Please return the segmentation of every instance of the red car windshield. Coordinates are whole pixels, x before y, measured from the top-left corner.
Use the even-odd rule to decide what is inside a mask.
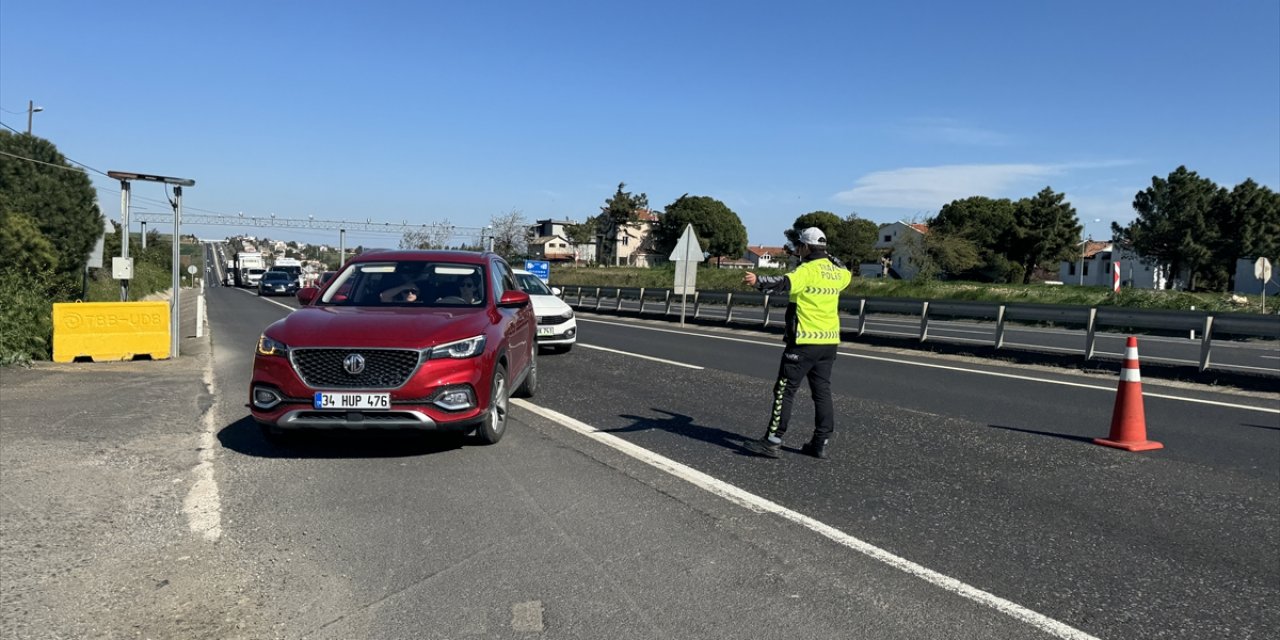
[[[483,306],[485,298],[483,267],[475,264],[417,261],[373,262],[357,264],[345,271],[325,290],[325,294],[316,304],[323,305],[373,307],[456,307]]]

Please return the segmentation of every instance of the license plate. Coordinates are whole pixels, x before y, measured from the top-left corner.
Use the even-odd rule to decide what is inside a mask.
[[[555,335],[555,327],[551,326],[546,327],[539,327],[537,331],[537,336],[544,336]]]
[[[354,393],[332,392],[316,392],[314,396],[314,409],[335,409],[384,410],[390,408],[390,393]]]

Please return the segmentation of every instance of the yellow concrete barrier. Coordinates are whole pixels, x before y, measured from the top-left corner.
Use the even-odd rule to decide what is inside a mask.
[[[136,356],[147,355],[154,359],[166,359],[170,357],[170,328],[169,303],[165,301],[144,302],[54,303],[53,308],[53,361],[58,362],[71,362],[79,357],[89,357],[95,361],[128,360]]]

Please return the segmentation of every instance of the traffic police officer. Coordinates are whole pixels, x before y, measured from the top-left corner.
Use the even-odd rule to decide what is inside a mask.
[[[789,301],[785,316],[785,347],[773,393],[772,406],[767,431],[762,439],[747,442],[745,446],[751,453],[774,458],[778,457],[791,414],[793,402],[798,385],[807,377],[815,406],[815,428],[812,438],[801,451],[818,458],[827,458],[827,446],[834,428],[834,408],[830,385],[830,378],[840,339],[840,325],[837,311],[840,292],[849,285],[852,275],[836,258],[826,254],[826,235],[814,226],[800,231],[797,247],[802,264],[785,276],[760,276],[748,271],[743,279],[746,284],[773,294],[787,293]]]

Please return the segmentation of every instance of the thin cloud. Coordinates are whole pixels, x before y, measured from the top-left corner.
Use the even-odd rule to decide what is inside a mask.
[[[1096,162],[1049,164],[1023,163],[1019,164],[946,165],[934,167],[911,167],[870,173],[858,179],[851,189],[833,195],[835,202],[852,206],[915,209],[936,209],[949,202],[973,196],[1002,197],[1021,197],[1029,194],[1028,190],[1039,190],[1045,179],[1077,170],[1105,168],[1128,164],[1127,160]]]
[[[969,126],[951,118],[924,118],[910,121],[898,129],[908,138],[921,142],[940,143],[967,146],[1010,146],[1014,141],[1014,137],[992,130]]]

